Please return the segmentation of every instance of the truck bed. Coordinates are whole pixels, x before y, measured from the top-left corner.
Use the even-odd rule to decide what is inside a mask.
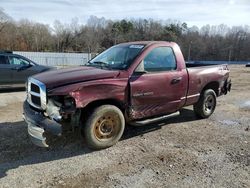
[[[209,83],[222,83],[227,79],[229,75],[229,71],[227,65],[228,64],[200,64],[197,63],[193,64],[186,64],[189,79],[189,83],[187,97],[187,101],[186,105],[189,105],[193,103],[197,102],[200,93],[205,86]]]
[[[195,67],[210,66],[211,66],[220,65],[218,64],[211,64],[197,63],[186,63],[186,67],[188,68]]]

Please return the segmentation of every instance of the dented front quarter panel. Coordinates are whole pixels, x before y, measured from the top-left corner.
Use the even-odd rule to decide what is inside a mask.
[[[72,97],[75,99],[76,107],[77,108],[83,108],[93,101],[109,99],[114,99],[120,101],[121,103],[125,103],[126,99],[127,88],[128,82],[128,73],[125,71],[120,71],[120,74],[115,78],[100,79],[72,84],[53,89],[49,91],[48,96],[65,96],[67,95]]]

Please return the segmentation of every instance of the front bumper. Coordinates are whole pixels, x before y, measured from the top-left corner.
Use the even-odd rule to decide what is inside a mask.
[[[231,91],[231,87],[232,85],[231,80],[226,80],[226,82],[224,84],[223,88],[223,92],[225,95],[229,92]]]
[[[232,90],[231,89],[232,84],[230,79],[228,80],[226,80],[224,81],[222,86],[220,87],[219,88],[218,92],[218,96],[225,95]]]
[[[42,147],[48,147],[47,143],[46,142],[46,136],[43,134],[48,133],[46,132],[53,134],[51,135],[61,136],[62,132],[62,125],[59,123],[46,117],[40,112],[38,112],[32,109],[27,101],[25,101],[23,105],[23,112],[24,118],[28,125],[28,133],[30,137],[32,142],[36,145]]]

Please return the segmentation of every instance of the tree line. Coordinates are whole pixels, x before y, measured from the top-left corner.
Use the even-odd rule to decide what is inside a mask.
[[[56,20],[52,26],[40,23],[33,22],[26,19],[25,20],[15,21],[2,10],[0,8],[0,49],[5,50],[28,51],[51,52],[79,52],[98,53],[113,45],[120,43],[129,41],[150,40],[154,40],[173,41],[178,43],[182,50],[186,60],[212,60],[235,61],[250,61],[250,26],[236,26],[230,27],[223,24],[215,26],[206,25],[200,28],[196,26],[189,27],[186,23],[171,20],[161,21],[150,19],[135,19],[114,21],[103,18],[99,18],[91,15],[86,24],[79,24],[78,19],[74,18],[70,24],[64,24]]]

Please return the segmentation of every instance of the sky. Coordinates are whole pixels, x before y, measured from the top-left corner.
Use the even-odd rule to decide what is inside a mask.
[[[213,25],[226,24],[230,26],[239,25],[250,25],[250,0],[0,0],[0,7],[4,9],[5,12],[15,20],[19,20],[25,18],[37,22],[48,24],[52,26],[55,20],[58,20],[63,23],[70,23],[73,18],[78,18],[79,22],[84,24],[91,15],[99,17],[104,17],[107,19],[117,20],[135,18],[152,18],[156,20],[177,20],[181,22],[186,22],[190,26],[196,25],[196,26],[200,27],[207,24]]]

